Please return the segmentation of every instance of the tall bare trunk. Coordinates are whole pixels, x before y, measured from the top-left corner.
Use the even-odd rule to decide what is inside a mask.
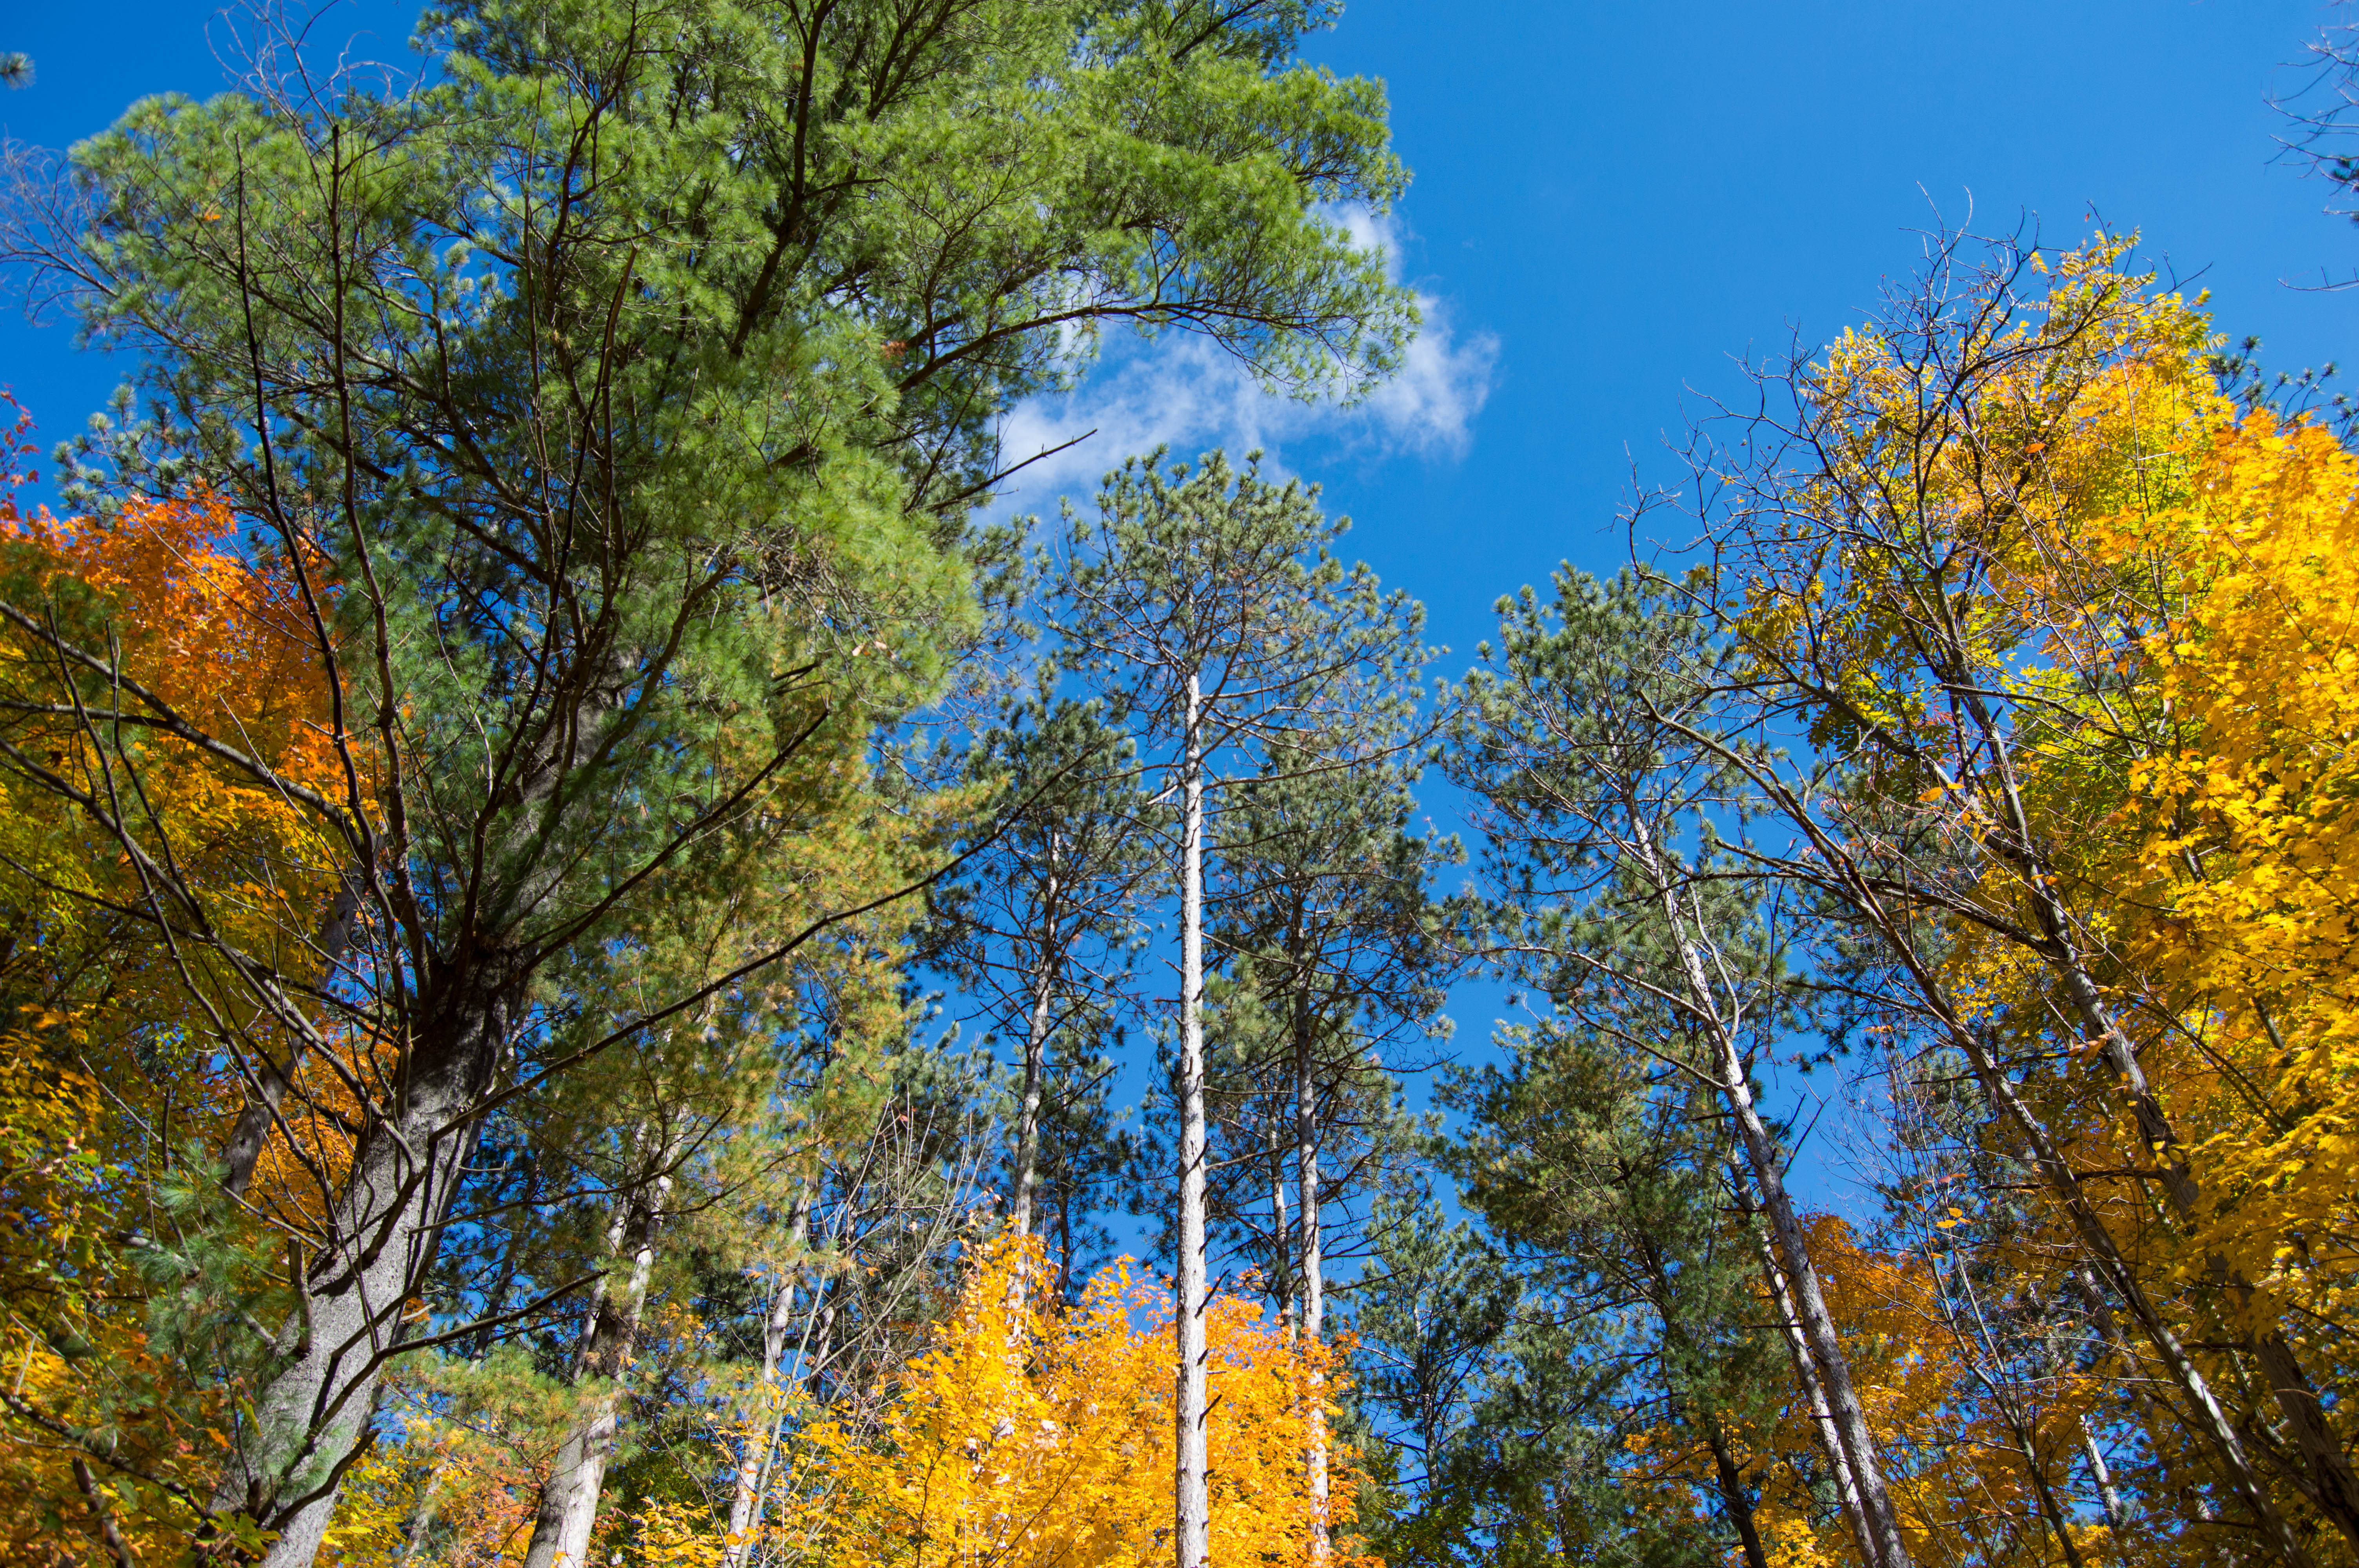
[[[1910,1559],[1878,1465],[1874,1440],[1800,1225],[1784,1184],[1776,1141],[1760,1117],[1745,1054],[1724,1015],[1720,991],[1700,949],[1699,926],[1681,904],[1678,879],[1641,814],[1634,809],[1630,818],[1638,862],[1652,886],[1680,967],[1690,1015],[1711,1043],[1719,1090],[1733,1114],[1787,1287],[1792,1321],[1799,1331],[1801,1347],[1815,1370],[1838,1445],[1828,1456],[1848,1460],[1859,1511],[1854,1528],[1871,1568],[1909,1568]]]
[[[1303,1344],[1316,1355],[1323,1326],[1323,1212],[1321,1182],[1319,1123],[1313,1063],[1312,1016],[1305,984],[1298,979],[1294,1006],[1293,1088],[1299,1234]],[[1307,1388],[1305,1467],[1310,1513],[1310,1562],[1313,1568],[1321,1568],[1331,1557],[1329,1450],[1323,1376],[1314,1371]]]
[[[277,1342],[278,1367],[255,1402],[211,1500],[218,1514],[245,1513],[277,1534],[260,1560],[268,1568],[309,1568],[332,1512],[343,1468],[359,1448],[370,1418],[383,1365],[397,1348],[403,1316],[432,1268],[447,1211],[477,1132],[476,1108],[497,1066],[518,999],[513,983],[481,973],[446,976],[431,991],[398,1097],[384,1117],[368,1127],[330,1217],[327,1243],[303,1271],[301,1298]]]
[[[1854,1473],[1815,1360],[1804,1336],[1788,1280],[1767,1228],[1755,1231],[1756,1251],[1782,1336],[1786,1344],[1835,1483],[1841,1511],[1864,1563],[1875,1563],[1874,1541],[1867,1532],[1867,1517]],[[1732,1187],[1739,1211],[1747,1216],[1757,1214],[1744,1168],[1732,1160]]]
[[[1055,902],[1058,883],[1052,871],[1044,903],[1046,913],[1031,974],[1032,1005],[1027,1022],[1016,1134],[1011,1175],[1010,1226],[1016,1236],[1030,1236],[1034,1219],[1034,1190],[1038,1153],[1038,1131],[1045,1071],[1045,1050],[1054,1016],[1055,967],[1051,954],[1056,938]]]
[[[1286,1145],[1280,1141],[1279,1122],[1273,1117],[1268,1129],[1267,1150],[1269,1162],[1272,1248],[1270,1289],[1277,1317],[1291,1346],[1299,1327],[1295,1311],[1295,1275],[1291,1242],[1291,1227],[1285,1179]]]
[[[1206,1568],[1210,1552],[1209,1464],[1207,1440],[1206,1125],[1202,1021],[1203,854],[1205,789],[1200,679],[1191,670],[1187,683],[1183,769],[1183,833],[1181,849],[1181,1017],[1179,1091],[1180,1116],[1178,1226],[1175,1289],[1176,1389],[1175,1404],[1174,1545],[1176,1568]]]
[[[760,1526],[764,1485],[771,1465],[784,1414],[783,1411],[766,1411],[757,1434],[749,1431],[734,1477],[728,1538],[723,1553],[723,1568],[742,1568],[751,1556],[754,1535]],[[798,1195],[789,1222],[789,1252],[796,1261],[780,1278],[764,1328],[764,1353],[759,1387],[766,1396],[775,1397],[780,1389],[780,1370],[798,1288],[806,1282],[808,1269],[801,1258],[808,1246],[810,1218],[814,1199],[812,1188],[807,1184]]]
[[[1836,1327],[1780,1171],[1776,1145],[1760,1118],[1742,1056],[1732,1039],[1720,1033],[1723,1096],[1734,1114],[1773,1242],[1785,1272],[1793,1318],[1823,1388],[1825,1402],[1856,1488],[1864,1531],[1872,1549],[1868,1561],[1884,1568],[1907,1568],[1910,1561],[1878,1464],[1874,1437],[1856,1393]]]
[[[651,1275],[655,1236],[670,1187],[670,1178],[662,1175],[629,1199],[610,1250],[630,1248],[630,1275],[622,1291],[605,1291],[594,1301],[577,1354],[575,1381],[600,1384],[578,1413],[558,1452],[543,1493],[524,1568],[588,1568],[589,1550],[605,1472],[616,1440],[622,1390],[618,1384],[629,1365]]]

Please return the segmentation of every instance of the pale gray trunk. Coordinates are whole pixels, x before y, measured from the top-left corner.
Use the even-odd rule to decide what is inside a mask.
[[[1839,1446],[1828,1457],[1847,1459],[1860,1512],[1854,1528],[1871,1568],[1908,1568],[1910,1559],[1880,1470],[1874,1440],[1800,1225],[1782,1179],[1776,1142],[1758,1112],[1745,1056],[1725,1016],[1672,875],[1642,817],[1634,810],[1630,818],[1638,855],[1656,893],[1678,957],[1692,1017],[1711,1041],[1719,1090],[1732,1110],[1785,1277],[1794,1322],[1819,1379]]]
[[[631,1245],[630,1274],[621,1292],[605,1291],[594,1297],[577,1354],[575,1379],[599,1385],[578,1412],[560,1447],[543,1492],[524,1568],[586,1568],[604,1474],[614,1447],[623,1390],[619,1383],[629,1366],[651,1276],[655,1235],[671,1184],[665,1175],[628,1199],[618,1213],[615,1231],[610,1238],[610,1255]]]
[[[1051,954],[1056,938],[1055,902],[1059,884],[1052,870],[1049,879],[1044,918],[1031,976],[1032,1005],[1027,1022],[1016,1137],[1013,1160],[1010,1226],[1016,1236],[1030,1236],[1033,1227],[1039,1116],[1045,1074],[1045,1050],[1053,1020],[1055,967]],[[1050,854],[1054,855],[1055,836],[1050,835]]]
[[[764,1487],[783,1420],[783,1411],[769,1411],[757,1434],[749,1433],[734,1476],[728,1537],[723,1558],[724,1568],[742,1568],[751,1556],[754,1535],[760,1526]],[[759,1387],[768,1395],[779,1389],[779,1373],[798,1288],[803,1281],[808,1267],[801,1258],[807,1249],[813,1193],[807,1184],[799,1195],[789,1222],[789,1252],[796,1261],[781,1276],[764,1329],[764,1354]]]
[[[1203,855],[1205,790],[1200,680],[1192,670],[1187,680],[1183,769],[1183,830],[1181,850],[1181,1021],[1178,1091],[1180,1104],[1180,1182],[1175,1288],[1176,1388],[1175,1398],[1174,1550],[1176,1568],[1206,1568],[1210,1553],[1209,1462],[1207,1443],[1206,1248],[1206,1136],[1202,1018]]]
[[[370,1418],[384,1361],[395,1352],[404,1314],[432,1267],[442,1225],[477,1130],[473,1110],[497,1066],[516,998],[504,988],[449,1000],[432,1046],[412,1049],[403,1093],[386,1117],[369,1127],[332,1214],[329,1242],[305,1269],[299,1310],[282,1329],[277,1349],[281,1365],[256,1399],[211,1501],[214,1513],[245,1513],[277,1534],[261,1560],[266,1568],[309,1568],[332,1515],[344,1466],[358,1453]]]
[[[2084,1413],[2079,1421],[2082,1448],[2100,1498],[2103,1511],[2109,1531],[2118,1539],[2125,1529],[2125,1515],[2122,1500],[2098,1440]]]
[[[1811,1351],[1803,1336],[1788,1281],[1766,1228],[1755,1231],[1756,1251],[1781,1332],[1834,1480],[1841,1511],[1864,1563],[1875,1562],[1873,1540],[1867,1534],[1867,1517],[1854,1473]],[[1749,1198],[1745,1171],[1733,1161],[1731,1173],[1739,1211],[1747,1215],[1756,1213]]]
[[[1776,1146],[1757,1111],[1743,1061],[1732,1040],[1721,1034],[1723,1094],[1734,1111],[1763,1205],[1771,1238],[1785,1271],[1794,1321],[1819,1376],[1842,1452],[1849,1462],[1861,1511],[1861,1526],[1873,1550],[1867,1561],[1886,1568],[1908,1568],[1910,1560],[1880,1472],[1874,1438],[1854,1386],[1843,1350],[1803,1232],[1779,1173]]]
[[[1268,1130],[1267,1151],[1270,1162],[1270,1196],[1272,1225],[1272,1273],[1270,1287],[1277,1315],[1290,1344],[1299,1328],[1295,1310],[1295,1272],[1291,1252],[1291,1227],[1285,1182],[1285,1146],[1281,1143],[1278,1121],[1273,1117]]]
[[[2041,907],[2058,955],[2051,961],[2060,972],[2087,1042],[2096,1046],[2113,1068],[2174,1212],[2182,1225],[2193,1222],[2202,1197],[2173,1127],[2145,1074],[2136,1046],[2115,1019],[2070,939],[2061,905],[2043,894]],[[2283,1332],[2273,1326],[2256,1326],[2245,1332],[2245,1343],[2307,1469],[2298,1468],[2288,1457],[2282,1470],[2307,1499],[2359,1550],[2359,1475],[2324,1416],[2323,1402]],[[2260,1317],[2250,1311],[2255,1292],[2247,1278],[2219,1254],[2208,1258],[2207,1273],[2235,1294],[2245,1320],[2259,1325]]]
[[[1294,1097],[1303,1342],[1313,1348],[1321,1343],[1323,1322],[1323,1209],[1321,1184],[1319,1123],[1312,1059],[1311,1013],[1299,980],[1295,1006]],[[1310,1563],[1318,1568],[1331,1557],[1329,1447],[1326,1425],[1324,1378],[1313,1373],[1307,1390],[1305,1467],[1310,1513]]]

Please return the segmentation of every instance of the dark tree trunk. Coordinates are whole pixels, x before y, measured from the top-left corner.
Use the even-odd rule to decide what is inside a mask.
[[[383,1365],[396,1348],[405,1312],[434,1265],[445,1217],[478,1131],[477,1108],[496,1070],[521,1001],[522,987],[506,967],[479,960],[439,976],[391,1108],[368,1126],[331,1219],[330,1242],[305,1270],[300,1307],[279,1333],[276,1373],[264,1384],[213,1495],[215,1513],[245,1513],[278,1536],[260,1560],[267,1568],[309,1568],[321,1544],[343,1469],[361,1453]]]

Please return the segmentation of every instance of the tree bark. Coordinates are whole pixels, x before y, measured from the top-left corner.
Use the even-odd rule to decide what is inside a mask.
[[[403,1315],[433,1265],[445,1217],[477,1132],[474,1109],[495,1072],[522,995],[517,979],[480,954],[471,970],[444,974],[429,992],[420,1043],[411,1048],[398,1095],[386,1115],[370,1121],[331,1216],[327,1242],[304,1272],[299,1308],[281,1330],[276,1347],[278,1366],[255,1401],[253,1418],[242,1424],[211,1503],[216,1514],[244,1513],[277,1535],[260,1561],[268,1568],[309,1568],[330,1519],[342,1471],[361,1449],[384,1362],[395,1351]]]
[[[1745,1487],[1742,1476],[1723,1431],[1715,1418],[1706,1424],[1706,1437],[1714,1459],[1716,1476],[1723,1497],[1723,1508],[1738,1534],[1747,1568],[1769,1568],[1751,1499]]]
[[[1719,1033],[1723,1095],[1734,1114],[1769,1227],[1770,1238],[1784,1267],[1790,1297],[1788,1307],[1822,1384],[1824,1400],[1836,1436],[1850,1465],[1861,1511],[1862,1530],[1873,1550],[1868,1561],[1884,1568],[1908,1568],[1910,1560],[1876,1460],[1874,1438],[1851,1379],[1848,1365],[1801,1227],[1779,1173],[1776,1147],[1758,1114],[1741,1054],[1724,1033]]]
[[[754,1534],[760,1525],[764,1484],[775,1449],[784,1411],[769,1411],[758,1437],[749,1434],[734,1476],[728,1539],[723,1553],[723,1568],[742,1568],[751,1556]],[[810,1219],[814,1199],[812,1188],[807,1184],[798,1195],[789,1222],[789,1251],[796,1260],[779,1281],[764,1328],[764,1357],[759,1387],[767,1394],[779,1389],[779,1372],[797,1291],[805,1281],[808,1271],[801,1258],[808,1245]]]
[[[619,1384],[630,1363],[651,1274],[655,1235],[671,1184],[668,1174],[645,1184],[626,1201],[610,1251],[630,1246],[630,1275],[622,1292],[602,1291],[593,1301],[577,1352],[574,1381],[599,1385],[567,1433],[544,1487],[524,1568],[588,1568],[588,1555],[605,1471],[614,1447],[623,1390]]]
[[[1634,808],[1629,816],[1636,854],[1664,916],[1688,995],[1688,1012],[1712,1043],[1718,1089],[1733,1113],[1787,1283],[1790,1316],[1822,1389],[1823,1402],[1843,1457],[1848,1460],[1859,1513],[1854,1530],[1872,1568],[1909,1568],[1910,1559],[1877,1462],[1874,1438],[1852,1381],[1847,1361],[1801,1227],[1782,1180],[1776,1143],[1758,1112],[1744,1054],[1723,1014],[1718,994],[1680,899],[1677,882],[1642,816]]]
[[[1045,1070],[1045,1051],[1053,1019],[1055,966],[1052,956],[1056,937],[1058,881],[1052,868],[1048,879],[1043,921],[1031,976],[1032,1005],[1027,1022],[1016,1137],[1011,1175],[1010,1227],[1017,1237],[1030,1236],[1033,1227],[1035,1175],[1038,1155],[1038,1129]],[[1055,835],[1049,835],[1053,858]]]
[[[1203,853],[1205,788],[1201,687],[1198,673],[1190,671],[1187,681],[1182,785],[1184,797],[1181,855],[1181,1018],[1179,1084],[1180,1120],[1177,1252],[1175,1266],[1176,1393],[1175,1398],[1174,1546],[1176,1568],[1207,1568],[1210,1552],[1209,1463],[1207,1443],[1206,1124],[1202,1020]]]
[[[1864,1563],[1875,1563],[1874,1542],[1866,1533],[1866,1511],[1861,1501],[1857,1480],[1809,1346],[1803,1336],[1788,1281],[1767,1230],[1755,1231],[1756,1251],[1781,1332],[1833,1476],[1842,1512]],[[1745,1173],[1732,1162],[1733,1189],[1740,1214],[1750,1216],[1758,1213],[1749,1196]]]
[[[1323,1327],[1323,1233],[1317,1094],[1313,1068],[1313,1019],[1304,979],[1298,976],[1294,1003],[1293,1076],[1302,1311],[1301,1330],[1304,1344],[1315,1356]],[[1310,1509],[1309,1558],[1311,1568],[1322,1568],[1331,1557],[1329,1446],[1326,1424],[1324,1377],[1313,1370],[1307,1386],[1305,1470]]]
[[[1269,1288],[1277,1316],[1289,1345],[1294,1344],[1299,1326],[1295,1310],[1294,1279],[1295,1271],[1291,1251],[1291,1230],[1285,1179],[1286,1147],[1280,1141],[1278,1125],[1274,1117],[1268,1130],[1267,1152],[1269,1161],[1272,1252]]]
[[[2122,1500],[2099,1442],[2084,1413],[2079,1419],[2082,1445],[2099,1495],[2102,1511],[2109,1531],[2114,1538],[2118,1549],[2125,1528],[2126,1518]]]

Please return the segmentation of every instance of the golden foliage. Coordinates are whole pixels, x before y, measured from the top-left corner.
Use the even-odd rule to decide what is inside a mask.
[[[806,1428],[771,1533],[796,1558],[837,1568],[943,1563],[967,1568],[1146,1568],[1166,1561],[1170,1518],[1172,1353],[1169,1300],[1114,1271],[1098,1277],[1071,1309],[1038,1294],[1046,1272],[1038,1243],[1002,1238],[984,1247],[964,1281],[957,1313],[938,1330],[932,1348],[903,1370],[879,1427],[859,1433],[823,1420]],[[1307,1562],[1313,1521],[1303,1459],[1313,1398],[1334,1396],[1333,1349],[1291,1343],[1245,1300],[1223,1294],[1206,1311],[1211,1357],[1212,1562],[1215,1568]],[[641,1543],[651,1562],[697,1563],[722,1544],[680,1518],[643,1519]],[[1335,1527],[1344,1526],[1357,1483],[1347,1449],[1333,1454]],[[1344,1537],[1332,1559],[1341,1568],[1376,1568]]]

